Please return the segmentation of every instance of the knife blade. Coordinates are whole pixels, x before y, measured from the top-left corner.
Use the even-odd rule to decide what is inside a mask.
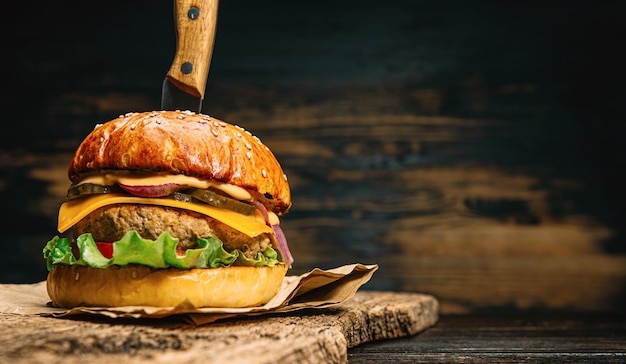
[[[161,105],[162,110],[189,110],[200,113],[202,107],[214,42],[217,18],[218,0],[174,0],[174,15],[176,35],[176,50],[173,62],[163,82]]]

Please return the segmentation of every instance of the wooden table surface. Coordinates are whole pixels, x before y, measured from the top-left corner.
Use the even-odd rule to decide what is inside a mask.
[[[271,363],[279,361],[305,363],[532,363],[623,363],[626,359],[626,315],[591,313],[509,313],[441,315],[437,322],[431,299],[425,295],[396,295],[392,293],[367,292],[358,294],[356,301],[339,308],[244,319],[229,319],[199,326],[168,320],[107,319],[101,316],[67,319],[9,314],[0,314],[0,338],[3,342],[0,352],[0,362],[23,363],[98,363],[110,360],[134,363],[162,363],[183,361],[187,363],[220,363],[222,359],[234,363]],[[269,346],[277,351],[267,352]]]
[[[436,325],[423,332],[411,337],[363,344],[349,350],[348,357],[352,364],[368,363],[561,363],[626,363],[626,316],[622,314],[614,314],[564,313],[505,313],[458,315],[442,315]]]
[[[122,317],[90,313],[60,317],[45,316],[45,299],[29,306],[39,311],[25,311],[25,304],[20,309],[8,308],[11,304],[0,305],[0,363],[26,364],[60,362],[67,364],[80,364],[110,362],[164,364],[176,362],[211,364],[234,363],[272,364],[277,363],[318,363],[341,364],[347,362],[347,350],[362,343],[410,336],[427,329],[437,322],[439,304],[433,296],[410,293],[363,291],[341,304],[325,308],[312,308],[287,312],[225,318],[213,320],[196,313],[192,317],[182,314],[163,317]],[[0,286],[5,302],[10,291],[17,297],[16,286]],[[25,289],[21,284],[19,292],[32,292],[33,287]]]

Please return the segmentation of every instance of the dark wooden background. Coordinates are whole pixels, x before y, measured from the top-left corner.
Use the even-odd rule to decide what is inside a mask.
[[[261,138],[278,156],[291,182],[294,206],[281,221],[296,260],[291,274],[359,262],[381,266],[366,289],[431,293],[439,299],[442,313],[510,311],[622,311],[626,303],[625,156],[624,149],[626,105],[623,10],[618,2],[566,1],[317,1],[313,2],[221,0],[215,45],[203,113],[243,126]],[[0,245],[0,283],[31,283],[46,279],[41,248],[56,232],[56,214],[67,188],[66,169],[74,149],[94,125],[126,112],[159,109],[161,84],[173,58],[175,45],[171,1],[112,1],[98,3],[65,1],[18,4],[16,11],[4,14],[15,22],[3,22],[2,128],[0,134],[0,199],[3,209]]]

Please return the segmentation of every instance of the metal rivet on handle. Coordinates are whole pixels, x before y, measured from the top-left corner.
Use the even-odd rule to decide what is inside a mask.
[[[199,16],[199,9],[196,7],[191,7],[188,11],[188,17],[193,20],[197,19]]]
[[[181,70],[183,74],[189,74],[193,71],[193,67],[192,63],[188,62],[184,62],[181,66]]]

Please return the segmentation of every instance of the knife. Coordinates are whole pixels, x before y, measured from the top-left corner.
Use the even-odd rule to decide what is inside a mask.
[[[201,112],[215,36],[217,16],[218,0],[174,0],[174,16],[177,42],[174,60],[163,82],[162,92],[161,109],[166,110],[188,110],[200,113]]]

